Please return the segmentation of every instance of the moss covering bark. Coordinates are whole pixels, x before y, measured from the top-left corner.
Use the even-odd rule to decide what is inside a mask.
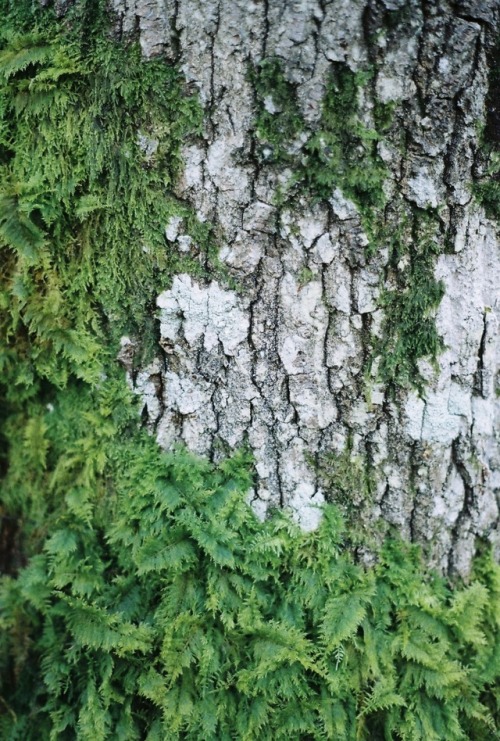
[[[196,101],[186,95],[179,72],[163,61],[143,62],[134,44],[120,46],[110,37],[104,3],[77,3],[62,22],[49,10],[4,0],[0,60],[1,280],[1,403],[3,419],[0,453],[3,574],[0,581],[0,735],[6,739],[268,739],[291,738],[491,739],[498,722],[499,630],[499,572],[486,553],[478,559],[471,585],[454,589],[422,567],[418,549],[390,540],[369,569],[358,564],[348,547],[349,537],[335,509],[328,506],[319,530],[304,535],[281,513],[261,524],[244,501],[252,477],[251,462],[244,450],[216,467],[179,451],[167,455],[139,428],[137,410],[115,358],[118,336],[124,331],[152,337],[152,299],[176,270],[203,271],[213,251],[213,236],[172,193],[182,138],[198,130],[201,115]],[[184,218],[200,248],[198,257],[180,258],[165,241],[164,227],[173,214]],[[336,152],[338,134],[332,123],[331,145]],[[141,140],[159,142],[153,152]],[[311,145],[311,158],[321,150]]]

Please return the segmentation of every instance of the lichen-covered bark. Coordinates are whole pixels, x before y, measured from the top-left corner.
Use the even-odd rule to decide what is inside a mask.
[[[488,81],[486,53],[498,23],[498,2],[314,0],[182,0],[112,1],[123,34],[138,30],[145,56],[165,53],[180,64],[188,83],[197,89],[206,114],[204,137],[184,148],[185,170],[177,194],[195,206],[199,218],[215,224],[229,281],[202,283],[186,275],[175,276],[171,289],[158,296],[161,341],[156,360],[134,378],[135,389],[143,395],[151,427],[163,447],[181,441],[194,451],[215,458],[247,442],[254,453],[257,473],[251,502],[262,516],[271,506],[290,506],[305,527],[313,527],[319,515],[316,505],[330,496],[324,462],[348,454],[364,474],[351,504],[354,516],[367,526],[376,521],[394,524],[404,536],[425,544],[431,564],[466,575],[478,535],[498,543],[500,472],[498,373],[500,347],[498,338],[500,254],[496,227],[470,195]],[[283,205],[277,196],[292,174],[287,168],[267,164],[255,149],[256,95],[250,69],[266,58],[281,59],[286,78],[293,84],[306,130],[289,149],[299,163],[309,135],[318,125],[330,67],[336,61],[355,71],[370,69],[374,72],[360,92],[360,116],[372,128],[375,104],[394,104],[393,122],[376,146],[386,168],[384,234],[369,258],[368,241],[358,207],[337,187],[319,203],[300,191]],[[380,345],[392,330],[383,298],[390,291],[406,290],[420,253],[414,230],[403,225],[425,212],[434,219],[435,275],[445,288],[435,321],[444,346],[435,364],[422,358],[418,367],[427,384],[423,393],[380,381]],[[179,218],[164,226],[171,247],[195,253],[197,247]],[[397,260],[387,237],[401,229],[401,259]],[[272,94],[265,105],[273,113]]]

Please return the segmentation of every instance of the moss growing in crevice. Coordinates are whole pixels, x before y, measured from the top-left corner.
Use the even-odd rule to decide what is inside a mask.
[[[367,84],[369,73],[354,73],[345,65],[338,63],[332,66],[331,77],[327,84],[322,106],[322,114],[318,129],[305,145],[306,157],[302,176],[305,187],[314,198],[323,199],[329,198],[336,186],[358,206],[363,224],[369,233],[376,212],[385,206],[385,198],[382,185],[387,175],[386,168],[376,151],[376,145],[381,135],[374,129],[368,128],[361,122],[358,97],[360,89]]]
[[[490,166],[487,171],[486,176],[474,185],[473,192],[479,202],[484,208],[487,216],[491,219],[496,221],[500,221],[500,159],[492,157]]]
[[[491,45],[487,55],[487,59],[489,68],[488,83],[488,92],[486,98],[486,115],[485,140],[497,149],[500,149],[500,69],[499,65],[500,59],[500,37],[498,37],[495,44]]]
[[[375,150],[382,133],[390,124],[393,107],[379,104],[374,109],[374,121],[381,129],[369,128],[361,122],[359,106],[359,93],[366,85],[370,76],[369,72],[352,72],[347,65],[339,63],[332,64],[323,100],[321,119],[313,131],[306,126],[298,105],[296,87],[286,79],[282,63],[278,58],[266,59],[250,74],[257,97],[257,111],[255,131],[259,146],[258,152],[263,162],[276,166],[288,166],[294,171],[291,179],[279,197],[285,203],[297,193],[305,194],[314,201],[328,199],[337,187],[357,205],[364,228],[372,242],[377,242],[380,223],[379,213],[385,203],[383,183],[388,171]]]
[[[379,377],[393,386],[412,387],[423,393],[425,384],[419,369],[419,359],[435,360],[444,347],[435,324],[435,314],[444,294],[444,286],[434,278],[435,260],[440,251],[439,244],[439,221],[433,212],[414,209],[408,220],[402,220],[399,232],[394,234],[390,242],[389,282],[394,286],[381,292],[380,305],[385,310],[381,338],[375,343],[374,357],[379,359]]]
[[[299,192],[315,200],[328,200],[337,188],[356,204],[363,228],[368,237],[367,256],[372,257],[380,246],[388,246],[390,255],[388,283],[394,285],[382,292],[380,303],[385,313],[382,339],[374,343],[371,362],[378,357],[379,379],[393,386],[413,386],[422,391],[424,383],[417,362],[424,357],[434,361],[444,347],[435,327],[434,316],[443,294],[442,285],[434,279],[434,266],[440,242],[437,232],[439,220],[436,214],[427,213],[417,208],[408,213],[408,205],[395,196],[394,213],[390,227],[385,212],[387,204],[383,186],[388,172],[377,151],[377,146],[392,125],[395,103],[383,104],[376,100],[372,106],[373,128],[369,128],[361,121],[360,92],[366,88],[371,76],[369,71],[354,73],[344,64],[333,64],[323,100],[321,119],[312,132],[300,117],[295,86],[285,79],[283,66],[275,59],[264,63],[252,74],[259,106],[256,121],[256,136],[264,152],[268,146],[272,148],[271,166],[285,166],[294,172],[288,183],[279,194],[280,202],[285,205]]]
[[[317,472],[320,485],[327,502],[332,503],[338,508],[347,525],[346,536],[351,547],[355,548],[361,546],[366,550],[377,550],[377,534],[381,540],[382,531],[377,533],[377,528],[384,527],[382,522],[378,523],[370,534],[366,533],[365,516],[371,517],[371,508],[373,504],[373,492],[376,483],[374,473],[370,468],[366,457],[353,454],[353,443],[352,438],[348,438],[344,449],[340,451],[324,453],[318,456],[317,460],[312,463]]]
[[[284,163],[293,161],[293,156],[289,150],[293,142],[304,130],[304,124],[297,100],[295,86],[286,79],[281,60],[275,57],[263,59],[260,64],[250,70],[249,77],[255,92],[258,110],[255,122],[255,134],[258,142],[257,157],[269,163]]]
[[[484,129],[481,133],[480,139],[481,149],[477,157],[481,162],[481,177],[473,184],[473,192],[478,201],[484,206],[487,216],[493,220],[500,221],[500,37],[490,49],[487,56],[489,68],[488,83],[488,93],[486,97],[486,120]]]

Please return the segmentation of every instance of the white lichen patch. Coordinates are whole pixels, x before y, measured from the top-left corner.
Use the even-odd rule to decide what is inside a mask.
[[[171,289],[158,295],[157,304],[160,310],[160,341],[165,351],[165,366],[163,370],[162,413],[157,429],[158,440],[165,448],[180,440],[197,453],[210,454],[218,440],[233,449],[248,440],[253,450],[259,480],[254,496],[268,506],[282,504],[282,497],[304,527],[309,528],[318,522],[323,496],[316,482],[316,474],[307,460],[308,449],[318,447],[321,432],[336,419],[337,411],[328,386],[328,373],[323,361],[328,315],[322,300],[321,284],[313,281],[301,289],[291,275],[285,276],[281,282],[277,305],[281,321],[271,328],[252,322],[248,299],[243,299],[214,281],[203,286],[187,275],[175,276]],[[141,376],[137,389],[150,407],[148,388]],[[275,349],[266,346],[272,335],[277,339]],[[275,383],[269,384],[268,373],[273,373]],[[153,414],[158,417],[156,408],[152,408]],[[308,444],[302,439],[308,434]]]
[[[409,198],[416,203],[419,208],[436,208],[441,201],[436,179],[431,173],[428,168],[422,168],[412,177],[408,181],[408,188]]]
[[[194,346],[201,337],[204,349],[209,352],[220,343],[225,354],[229,356],[234,355],[238,346],[248,335],[249,317],[239,306],[234,292],[224,290],[214,281],[207,288],[200,286],[187,275],[175,276],[171,290],[161,293],[156,302],[161,311],[161,329],[162,337],[174,341],[180,328],[187,345]]]
[[[146,161],[149,162],[152,160],[158,149],[159,143],[159,139],[148,135],[143,133],[139,131],[137,135],[137,145],[143,154]]]

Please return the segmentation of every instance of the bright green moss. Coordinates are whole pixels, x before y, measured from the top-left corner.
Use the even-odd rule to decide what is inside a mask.
[[[0,247],[3,266],[0,297],[9,310],[2,313],[3,344],[0,365],[4,373],[15,366],[16,382],[31,385],[37,375],[63,385],[71,373],[89,381],[98,379],[109,338],[123,331],[153,334],[152,300],[176,270],[203,273],[205,263],[213,257],[213,238],[207,226],[198,224],[189,209],[169,195],[180,167],[179,148],[186,135],[198,132],[202,114],[195,99],[186,95],[178,71],[161,60],[142,63],[138,46],[114,43],[104,23],[104,3],[92,3],[92,14],[83,13],[88,4],[79,2],[63,23],[54,19],[50,11],[34,12],[29,32],[8,24],[2,33],[0,59]],[[166,242],[164,230],[172,214],[181,214],[193,233],[195,249],[192,257],[182,257]],[[3,15],[9,17],[10,3],[2,3]]]
[[[424,571],[417,548],[389,541],[378,554],[376,566],[365,569],[355,563],[349,549],[350,537],[334,507],[327,506],[319,530],[302,534],[283,512],[260,524],[244,500],[251,481],[250,460],[243,452],[215,467],[180,450],[172,454],[161,453],[153,439],[137,429],[137,412],[119,374],[94,390],[76,383],[30,403],[29,416],[13,419],[7,430],[14,462],[4,483],[8,505],[24,522],[24,551],[30,562],[16,576],[0,579],[0,734],[3,739],[193,739],[332,739],[336,741],[382,738],[445,741],[494,738],[496,706],[495,684],[499,676],[499,624],[500,574],[487,555],[479,559],[471,585],[451,591],[444,581]]]

